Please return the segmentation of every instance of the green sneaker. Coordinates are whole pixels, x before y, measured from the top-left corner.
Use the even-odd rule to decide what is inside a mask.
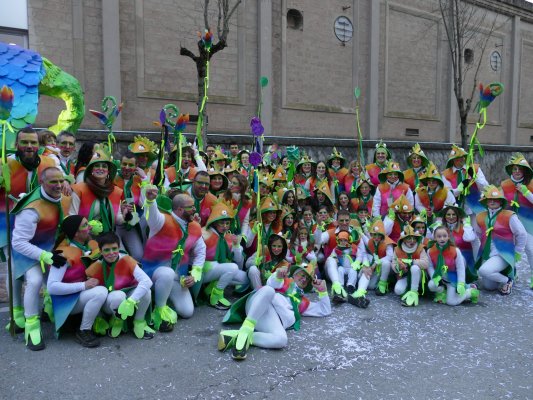
[[[375,292],[376,296],[384,296],[388,291],[388,282],[383,280],[379,280]]]
[[[113,315],[109,321],[109,325],[110,329],[108,331],[108,336],[113,338],[117,338],[122,332],[124,328],[124,320]]]
[[[472,304],[477,304],[479,300],[480,291],[478,289],[474,288],[473,288],[469,290],[471,290],[470,296],[471,295],[470,299]]]
[[[446,290],[441,291],[443,292],[436,292],[433,301],[436,303],[442,304],[446,304]]]

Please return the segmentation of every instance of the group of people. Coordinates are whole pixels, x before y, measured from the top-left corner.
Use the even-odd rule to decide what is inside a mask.
[[[85,141],[76,153],[76,136],[66,131],[57,135],[27,127],[17,133],[16,152],[8,157],[9,177],[1,176],[0,244],[6,257],[11,254],[13,314],[12,329],[25,335],[27,347],[33,351],[45,348],[40,319],[46,316],[54,323],[57,334],[77,315],[82,317],[74,338],[85,347],[98,347],[102,334],[115,338],[130,330],[139,339],[152,339],[157,332],[171,332],[179,317],[192,318],[196,306],[203,304],[227,311],[222,322],[241,325],[236,329],[225,329],[219,333],[218,350],[231,350],[233,359],[245,359],[249,345],[278,349],[287,345],[286,329],[299,329],[301,316],[323,317],[332,313],[331,303],[348,303],[363,309],[370,305],[368,290],[380,296],[393,292],[405,306],[418,306],[420,295],[431,295],[436,302],[455,306],[465,301],[478,302],[481,288],[510,295],[521,255],[533,260],[532,217],[533,170],[522,154],[514,154],[504,168],[509,178],[497,185],[489,184],[478,164],[466,165],[466,151],[453,145],[445,169],[440,172],[416,143],[405,160],[409,169],[402,170],[384,142],[377,143],[372,164],[348,161],[334,148],[327,160],[317,162],[304,153],[288,156],[273,146],[254,167],[250,162],[250,152],[232,142],[226,155],[220,147],[207,146],[204,152],[187,143],[174,147],[165,159],[158,157],[156,145],[146,137],[137,136],[120,157],[114,159],[105,145]],[[27,285],[21,296],[23,280]]]

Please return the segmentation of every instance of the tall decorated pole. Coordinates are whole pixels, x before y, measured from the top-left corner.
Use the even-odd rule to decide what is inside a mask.
[[[11,180],[10,169],[7,160],[7,141],[6,137],[9,132],[14,134],[14,130],[9,121],[11,116],[11,112],[14,101],[14,93],[12,89],[4,85],[0,91],[0,124],[2,127],[2,145],[1,160],[2,166],[1,170],[0,183],[4,188],[5,196],[5,209],[7,244],[7,262],[8,278],[9,300],[9,312],[10,318],[9,329],[11,336],[15,336],[15,324],[13,310],[13,284],[12,279],[13,275],[11,259],[11,232],[9,206],[9,194],[11,190]]]
[[[196,140],[197,146],[200,151],[203,151],[203,141],[202,134],[205,122],[204,120],[205,114],[205,109],[208,98],[209,76],[210,58],[210,54],[213,42],[213,35],[211,31],[206,29],[203,35],[199,32],[199,35],[201,38],[202,45],[205,50],[207,54],[206,61],[206,74],[204,78],[204,89],[202,98],[199,105],[198,112],[198,118],[196,134]]]
[[[102,124],[108,129],[107,142],[108,150],[111,155],[113,155],[113,145],[116,141],[112,128],[115,121],[122,109],[123,103],[117,104],[115,97],[111,96],[106,96],[102,101],[101,106],[102,112],[94,110],[89,110],[93,115],[97,117]]]
[[[470,182],[464,188],[462,193],[464,197],[468,196],[471,186],[475,183],[477,172],[474,164],[474,160],[476,149],[476,147],[483,158],[484,151],[478,138],[479,131],[483,129],[487,120],[487,108],[494,100],[498,96],[503,92],[504,87],[502,83],[494,82],[485,87],[480,83],[480,98],[476,108],[479,112],[479,118],[469,144],[466,162],[466,172],[471,175]]]
[[[356,122],[358,138],[358,146],[357,155],[358,155],[357,159],[359,164],[360,172],[363,170],[365,163],[364,159],[363,144],[363,140],[362,133],[360,125],[359,104],[359,98],[361,94],[360,88],[356,87],[354,90],[355,101],[356,105],[355,109],[356,111]]]
[[[263,75],[260,79],[260,96],[258,106],[257,116],[254,116],[251,120],[250,125],[253,136],[253,148],[250,157],[250,163],[254,166],[253,181],[253,189],[256,194],[256,211],[257,227],[256,229],[257,235],[256,264],[260,262],[262,250],[262,223],[260,207],[261,200],[260,196],[258,171],[257,168],[263,160],[264,128],[261,122],[261,112],[263,100],[263,90],[268,84],[268,78]]]

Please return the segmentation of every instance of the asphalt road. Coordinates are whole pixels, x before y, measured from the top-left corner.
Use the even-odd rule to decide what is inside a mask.
[[[289,347],[279,351],[251,348],[246,361],[234,362],[229,353],[218,353],[216,343],[224,312],[201,306],[191,320],[179,320],[176,330],[168,334],[158,334],[152,341],[141,341],[128,334],[117,339],[104,338],[102,346],[96,349],[86,349],[75,343],[71,335],[55,340],[50,323],[45,325],[46,350],[34,353],[25,348],[22,334],[13,340],[3,329],[0,336],[0,399],[231,399],[236,398],[259,399],[433,399],[533,399],[533,291],[528,288],[529,272],[521,271],[521,278],[511,296],[503,297],[498,294],[483,292],[477,305],[467,304],[455,307],[434,304],[423,298],[418,308],[402,308],[397,297],[390,294],[384,297],[370,295],[371,303],[368,309],[361,310],[347,304],[334,307],[333,315],[323,319],[304,318],[300,332],[289,331]],[[0,322],[3,327],[7,322],[6,303],[0,303]]]

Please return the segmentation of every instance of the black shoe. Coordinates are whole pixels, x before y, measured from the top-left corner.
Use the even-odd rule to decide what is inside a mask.
[[[348,302],[353,305],[359,308],[363,308],[363,309],[367,308],[370,302],[369,300],[362,296],[361,297],[357,297],[349,296],[348,298]]]
[[[355,291],[356,290],[354,286],[352,285],[347,285],[347,286],[346,290],[349,295],[353,294]]]
[[[340,295],[336,294],[334,294],[332,300],[333,303],[336,304],[340,304],[346,302],[346,299]],[[350,295],[349,297],[351,297]]]
[[[233,337],[226,335],[222,332],[219,333],[218,343],[217,347],[219,351],[225,351],[228,347]]]
[[[155,335],[154,334],[154,333],[149,332],[145,331],[142,339],[144,340],[148,340],[153,339]]]
[[[43,322],[51,322],[50,317],[46,311],[45,313],[44,307],[41,311],[40,317],[40,321]]]
[[[22,328],[20,327],[15,323],[14,324],[14,333],[17,334],[23,333],[25,332],[25,328],[23,326]],[[10,332],[10,327],[9,323],[7,327],[6,327],[8,332]]]
[[[226,310],[230,309],[231,306],[229,306],[219,301],[215,304],[216,305],[211,306],[219,310]]]
[[[232,350],[232,357],[234,360],[238,360],[238,361],[246,359],[247,355],[247,351],[245,347],[243,349],[239,350],[238,350],[234,347]]]
[[[91,330],[78,330],[75,335],[75,340],[84,347],[92,348],[97,347],[100,345],[100,340],[95,336]]]
[[[159,328],[159,332],[165,333],[172,332],[174,327],[174,324],[172,324],[167,321],[162,321]]]
[[[46,346],[44,341],[41,336],[41,340],[39,344],[33,344],[31,337],[32,336],[29,336],[27,345],[28,349],[32,350],[33,351],[39,351],[45,349]]]

